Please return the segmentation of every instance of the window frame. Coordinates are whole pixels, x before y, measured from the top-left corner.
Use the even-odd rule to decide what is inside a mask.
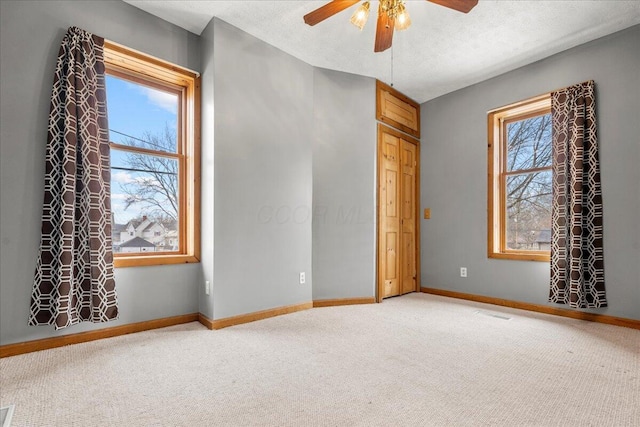
[[[551,113],[551,94],[548,93],[502,107],[488,112],[488,252],[488,258],[519,260],[550,262],[550,251],[507,249],[506,190],[506,181],[508,176],[513,176],[525,173],[532,173],[540,171],[551,170],[551,166],[542,168],[523,169],[507,172],[507,153],[506,124]]]
[[[109,142],[113,149],[157,155],[178,159],[178,180],[180,209],[178,222],[179,252],[167,252],[113,253],[114,267],[127,267],[192,263],[200,262],[200,77],[197,73],[131,49],[105,39],[104,52],[105,74],[124,79],[140,84],[179,94],[178,127],[176,153],[160,153],[155,150],[140,148],[133,149],[125,145]]]

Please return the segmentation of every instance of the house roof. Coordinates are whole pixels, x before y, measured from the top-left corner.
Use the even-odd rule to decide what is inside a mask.
[[[177,227],[177,221],[172,219],[170,220],[165,220],[161,222],[161,223],[165,229],[169,229],[169,230],[178,228]]]
[[[162,228],[162,224],[158,222],[151,222],[141,231],[146,231],[152,228],[156,224],[161,226]]]
[[[154,247],[156,246],[152,243],[140,237],[136,237],[132,239],[125,242],[120,245],[121,248],[126,247]]]
[[[142,221],[136,220],[131,220],[124,226],[127,227],[130,225],[136,228],[142,223]]]
[[[549,229],[543,229],[542,231],[541,229],[536,240],[537,243],[550,243],[551,241],[551,230]]]

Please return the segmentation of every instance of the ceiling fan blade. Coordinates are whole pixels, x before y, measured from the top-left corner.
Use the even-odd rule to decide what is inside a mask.
[[[467,13],[477,5],[478,0],[426,0],[461,12]]]
[[[311,26],[315,25],[345,9],[359,2],[361,0],[334,0],[329,3],[309,13],[304,16],[304,22]]]
[[[374,52],[381,52],[391,47],[392,43],[395,21],[395,19],[390,19],[387,13],[379,13],[378,15],[376,31],[376,37],[375,41]]]

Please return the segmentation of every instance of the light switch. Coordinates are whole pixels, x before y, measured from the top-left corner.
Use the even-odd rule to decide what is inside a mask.
[[[430,219],[431,217],[431,212],[430,208],[425,208],[424,211],[424,219]]]

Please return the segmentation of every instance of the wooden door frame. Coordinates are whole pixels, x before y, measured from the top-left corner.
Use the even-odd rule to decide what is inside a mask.
[[[381,217],[380,198],[381,190],[380,173],[382,152],[383,134],[386,133],[398,138],[402,139],[416,146],[416,162],[415,173],[416,177],[415,194],[415,215],[416,221],[415,228],[416,274],[416,292],[420,290],[421,286],[420,279],[421,274],[420,263],[420,197],[420,141],[412,136],[399,131],[381,123],[378,123],[377,132],[376,191],[376,302],[382,302],[383,288],[383,284],[380,279],[381,275],[380,268],[380,252],[379,248],[380,240],[380,229]],[[402,159],[399,159],[400,164]]]

